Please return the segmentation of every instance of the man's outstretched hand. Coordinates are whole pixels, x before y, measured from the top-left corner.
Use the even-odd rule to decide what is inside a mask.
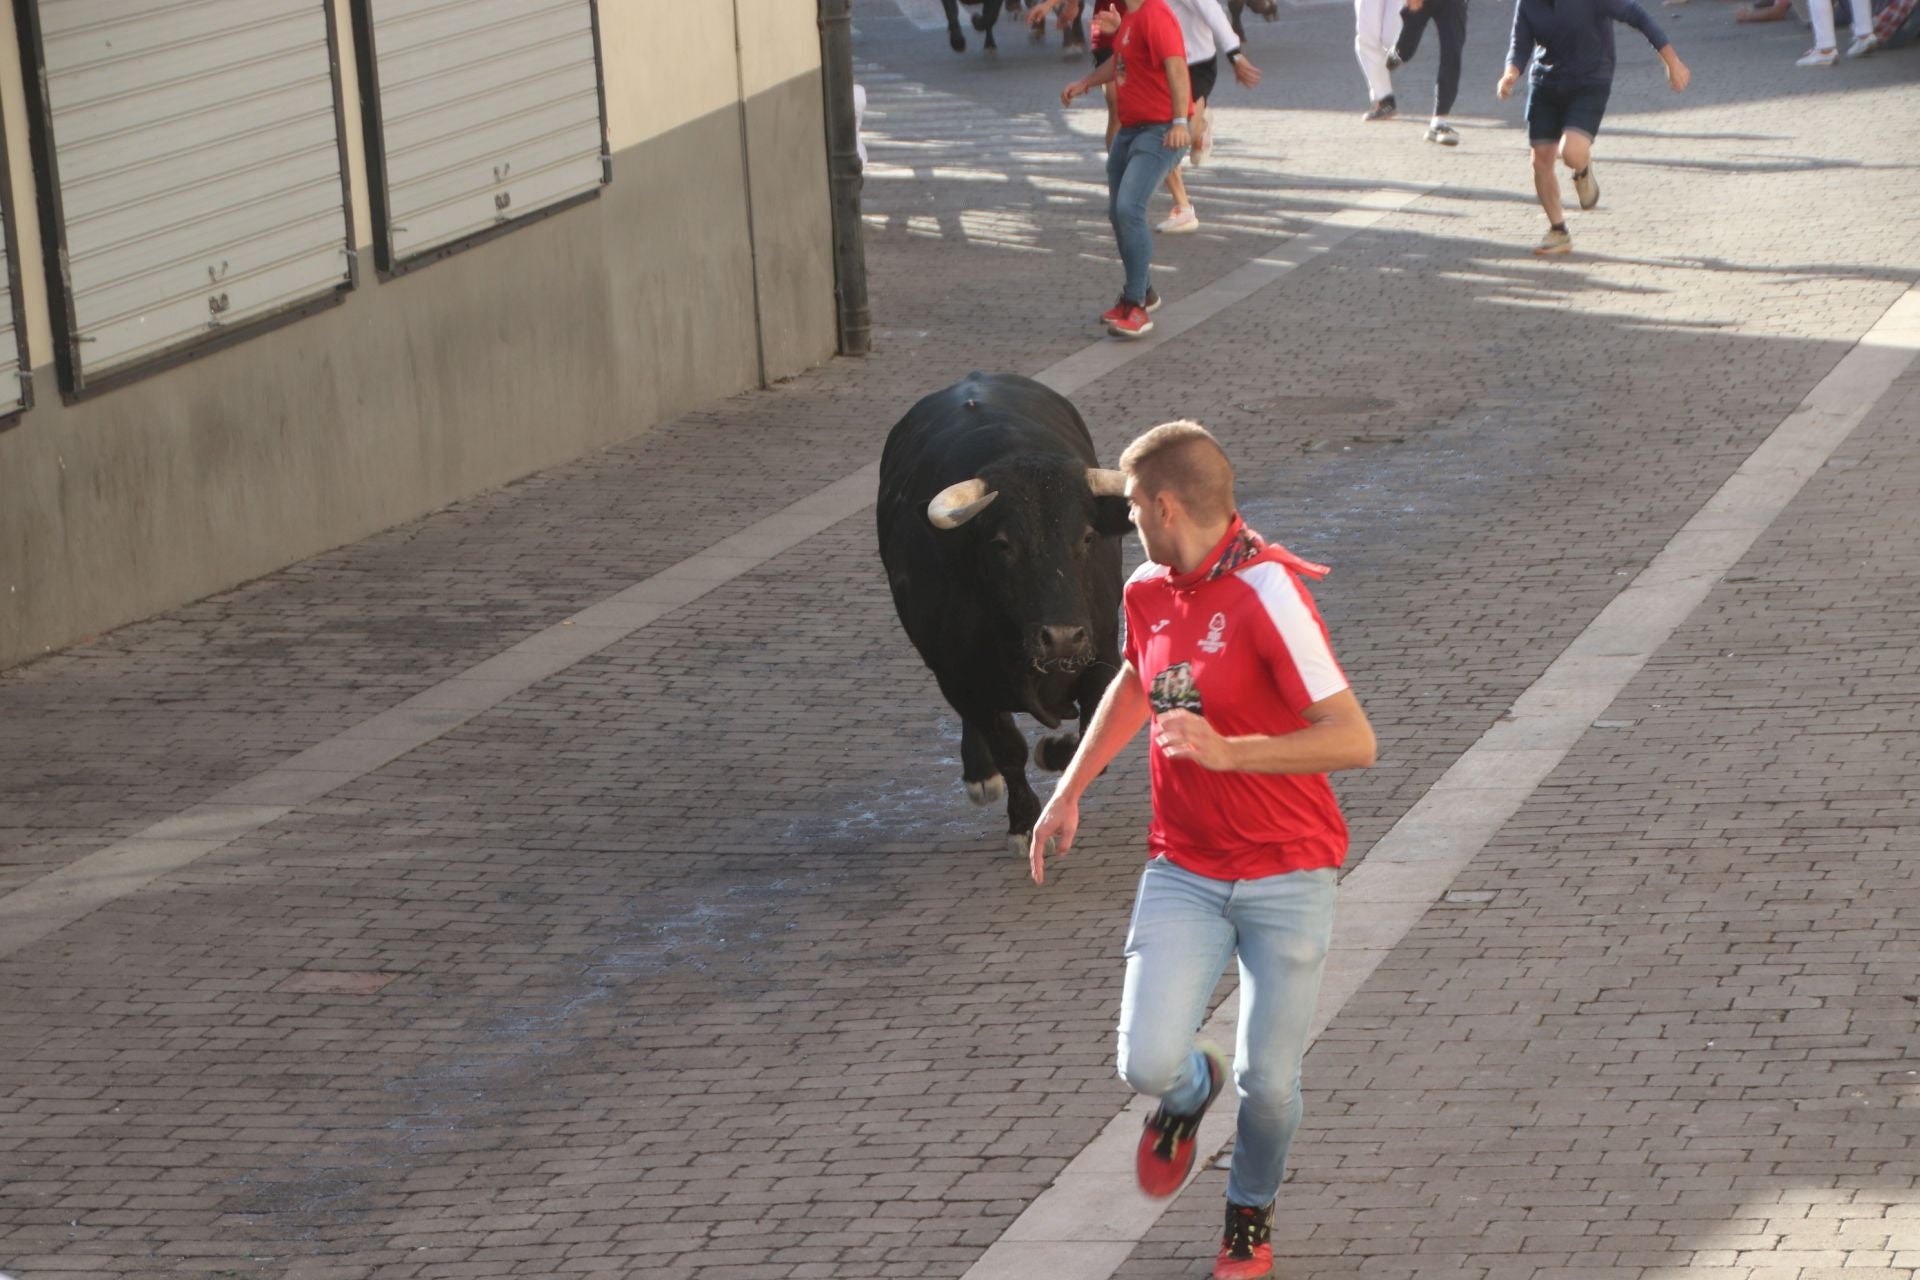
[[[1064,857],[1070,849],[1077,831],[1079,817],[1077,799],[1056,791],[1043,810],[1032,832],[1029,855],[1031,876],[1036,885],[1043,885],[1045,880],[1045,857],[1050,845],[1055,858]]]

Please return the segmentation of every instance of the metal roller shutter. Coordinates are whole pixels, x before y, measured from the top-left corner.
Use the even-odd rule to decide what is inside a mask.
[[[331,295],[352,285],[352,261],[329,6],[322,0],[39,0],[33,6],[42,85],[41,122],[54,176],[53,228],[63,261],[67,378],[71,390]]]
[[[371,46],[366,59],[375,99],[369,151],[378,169],[374,181],[383,269],[393,269],[525,217],[594,193],[607,179],[603,104],[593,0],[363,0],[363,32]]]
[[[28,367],[17,277],[17,254],[12,213],[10,165],[4,145],[0,145],[0,186],[4,186],[6,198],[0,201],[0,268],[0,417],[7,417],[31,406],[31,379]]]

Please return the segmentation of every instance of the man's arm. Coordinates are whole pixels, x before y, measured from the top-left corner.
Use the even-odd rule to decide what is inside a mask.
[[[1209,28],[1213,36],[1219,56],[1228,57],[1240,47],[1240,39],[1234,32],[1227,14],[1219,0],[1191,0],[1192,7]]]
[[[1648,12],[1635,0],[1602,0],[1604,10],[1611,19],[1631,26],[1638,30],[1656,50],[1670,46],[1669,39]]]
[[[1526,19],[1526,6],[1516,1],[1513,10],[1513,38],[1507,42],[1507,75],[1500,78],[1509,83],[1516,80],[1526,69],[1526,64],[1534,58],[1534,27]]]
[[[1165,145],[1171,148],[1185,147],[1191,143],[1186,124],[1191,111],[1190,80],[1184,53],[1166,59],[1165,64],[1171,97],[1173,117],[1172,124],[1164,138]]]
[[[1133,739],[1149,718],[1150,704],[1133,664],[1125,662],[1106,690],[1076,752],[1035,825],[1030,846],[1030,869],[1035,883],[1044,884],[1044,855],[1050,840],[1056,844],[1055,857],[1066,855],[1077,832],[1079,798],[1091,783]]]
[[[1118,58],[1110,58],[1087,76],[1073,82],[1063,89],[1061,99],[1063,107],[1069,105],[1074,97],[1081,96],[1089,92],[1093,88],[1113,81],[1118,63]]]
[[[1683,92],[1690,82],[1690,71],[1678,56],[1673,46],[1669,43],[1659,48],[1658,53],[1664,64],[1670,87],[1676,92]],[[1868,0],[1854,0],[1855,3],[1867,4]]]
[[[1227,60],[1235,78],[1243,87],[1251,88],[1259,83],[1262,73],[1244,53],[1239,37],[1234,31],[1220,0],[1191,0],[1213,33],[1218,51],[1217,56]]]
[[[1635,27],[1656,50],[1664,65],[1665,73],[1671,87],[1677,92],[1684,91],[1690,81],[1690,71],[1680,59],[1670,40],[1649,13],[1635,0],[1603,0],[1605,11],[1611,19]]]
[[[1183,710],[1167,713],[1157,720],[1157,741],[1169,759],[1190,760],[1212,770],[1277,774],[1315,774],[1370,767],[1376,758],[1377,743],[1371,726],[1355,695],[1348,688],[1312,704],[1301,713],[1308,727],[1284,734],[1223,737],[1200,716]]]

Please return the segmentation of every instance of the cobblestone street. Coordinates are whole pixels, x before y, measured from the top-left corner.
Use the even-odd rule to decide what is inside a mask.
[[[1248,30],[1262,85],[1220,88],[1216,156],[1189,177],[1202,228],[1155,249],[1168,332],[1115,353],[1093,319],[1117,291],[1096,109],[1057,105],[1073,65],[1004,24],[998,59],[949,53],[931,0],[855,0],[857,77],[869,94],[864,202],[876,350],[679,418],[620,446],[0,675],[0,1263],[12,1280],[96,1276],[338,1280],[606,1276],[706,1280],[1031,1275],[996,1260],[1022,1238],[1075,1255],[1048,1276],[1206,1277],[1225,1174],[1210,1168],[1163,1212],[1122,1188],[1087,1235],[1008,1232],[1130,1102],[1112,1064],[1123,936],[1149,809],[1138,747],[1093,788],[1076,852],[1040,890],[1005,850],[999,811],[970,807],[959,784],[958,725],[899,629],[875,553],[868,468],[906,407],[971,370],[1093,369],[1073,394],[1108,465],[1139,429],[1174,416],[1207,423],[1235,456],[1248,522],[1334,572],[1314,592],[1381,743],[1376,767],[1336,778],[1360,870],[1442,779],[1520,703],[1666,548],[1739,525],[1749,539],[1543,776],[1397,931],[1343,915],[1369,966],[1330,986],[1274,1240],[1278,1276],[1535,1280],[1572,1276],[1811,1280],[1920,1273],[1920,385],[1914,287],[1920,279],[1920,49],[1801,70],[1802,26],[1739,27],[1716,0],[1658,10],[1696,81],[1676,98],[1631,30],[1596,160],[1604,203],[1573,218],[1574,254],[1542,261],[1519,103],[1493,98],[1511,9],[1474,10],[1454,150],[1422,142],[1435,49],[1398,71],[1401,119],[1367,126],[1347,6],[1294,7]],[[1697,521],[1774,433],[1837,411],[1851,353],[1880,353],[1888,379],[1765,521]],[[1210,286],[1331,237],[1230,306],[1212,307]]]

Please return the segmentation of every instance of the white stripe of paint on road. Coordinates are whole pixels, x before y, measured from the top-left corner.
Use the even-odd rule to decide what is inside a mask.
[[[0,959],[38,942],[102,906],[137,891],[420,747],[546,679],[618,643],[653,622],[699,599],[874,504],[878,464],[869,465],[755,524],[396,705],[174,816],[34,880],[0,899]],[[1155,349],[1169,337],[1184,333],[1423,194],[1424,190],[1363,194],[1358,203],[1177,303],[1162,307],[1156,333],[1139,342],[1100,341],[1036,375],[1065,395]]]
[[[1467,751],[1342,880],[1334,940],[1310,1034],[1316,1038],[1383,960],[1509,819],[1653,655],[1739,561],[1920,353],[1920,287],[1903,295],[1650,562],[1514,703],[1508,714]],[[1109,1280],[1171,1202],[1146,1199],[1133,1181],[1133,1155],[1149,1100],[1136,1098],[1071,1163],[964,1275],[963,1280]],[[1197,1138],[1196,1176],[1228,1143],[1237,1113],[1235,1095],[1229,1089],[1209,1112]],[[1236,1020],[1225,1000],[1200,1034],[1218,1045],[1232,1045]]]

